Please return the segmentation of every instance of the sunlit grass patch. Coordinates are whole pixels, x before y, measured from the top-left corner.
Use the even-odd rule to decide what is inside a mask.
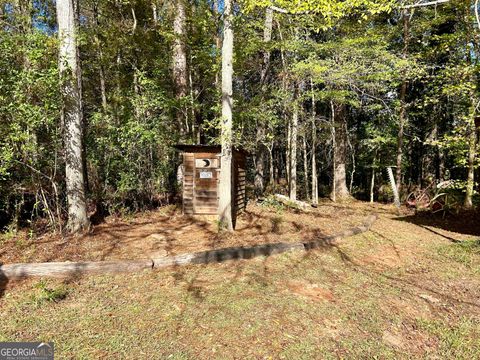
[[[58,302],[65,299],[67,297],[70,290],[67,286],[63,284],[57,285],[49,285],[48,281],[40,280],[35,286],[35,291],[31,293],[30,300],[32,304],[37,307],[47,302]]]
[[[439,247],[438,250],[439,254],[464,265],[476,273],[480,273],[480,239],[478,240],[467,240],[457,243],[453,243]]]
[[[455,322],[450,320],[448,321],[441,319],[433,319],[429,320],[423,319],[419,319],[417,323],[419,327],[434,336],[438,338],[439,346],[437,354],[445,358],[456,359],[480,359],[480,319],[472,317],[463,317]]]

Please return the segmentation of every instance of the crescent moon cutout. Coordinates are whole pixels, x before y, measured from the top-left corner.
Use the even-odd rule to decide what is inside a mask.
[[[209,167],[210,165],[210,160],[206,159],[203,159],[204,165],[204,167]]]

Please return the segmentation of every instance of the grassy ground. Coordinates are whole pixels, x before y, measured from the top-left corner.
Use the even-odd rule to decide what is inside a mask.
[[[58,358],[205,359],[271,359],[366,358],[439,358],[471,359],[480,358],[480,243],[474,226],[465,228],[465,234],[452,231],[434,221],[397,213],[389,207],[354,204],[337,209],[342,216],[359,216],[371,212],[378,212],[380,217],[370,232],[347,239],[341,244],[306,253],[290,253],[264,258],[204,266],[191,266],[119,276],[102,276],[65,280],[39,280],[8,284],[0,301],[0,341],[31,340],[54,341]],[[334,216],[322,218],[323,226],[333,228],[342,220]],[[270,211],[284,225],[290,221],[291,213]]]

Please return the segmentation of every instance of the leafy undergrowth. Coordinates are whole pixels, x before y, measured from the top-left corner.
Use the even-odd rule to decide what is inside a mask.
[[[288,253],[272,257],[203,266],[190,266],[118,276],[95,276],[78,279],[31,281],[8,284],[0,301],[0,341],[15,340],[32,340],[53,341],[59,358],[204,359],[259,359],[414,358],[418,357],[468,359],[480,358],[480,255],[471,236],[414,224],[387,207],[354,204],[350,210],[364,212],[375,211],[381,215],[370,232],[352,237],[338,245],[306,253]]]

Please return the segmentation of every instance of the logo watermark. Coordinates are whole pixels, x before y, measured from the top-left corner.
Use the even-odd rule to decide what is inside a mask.
[[[0,360],[54,360],[54,346],[53,342],[46,343],[40,342],[0,342]]]

